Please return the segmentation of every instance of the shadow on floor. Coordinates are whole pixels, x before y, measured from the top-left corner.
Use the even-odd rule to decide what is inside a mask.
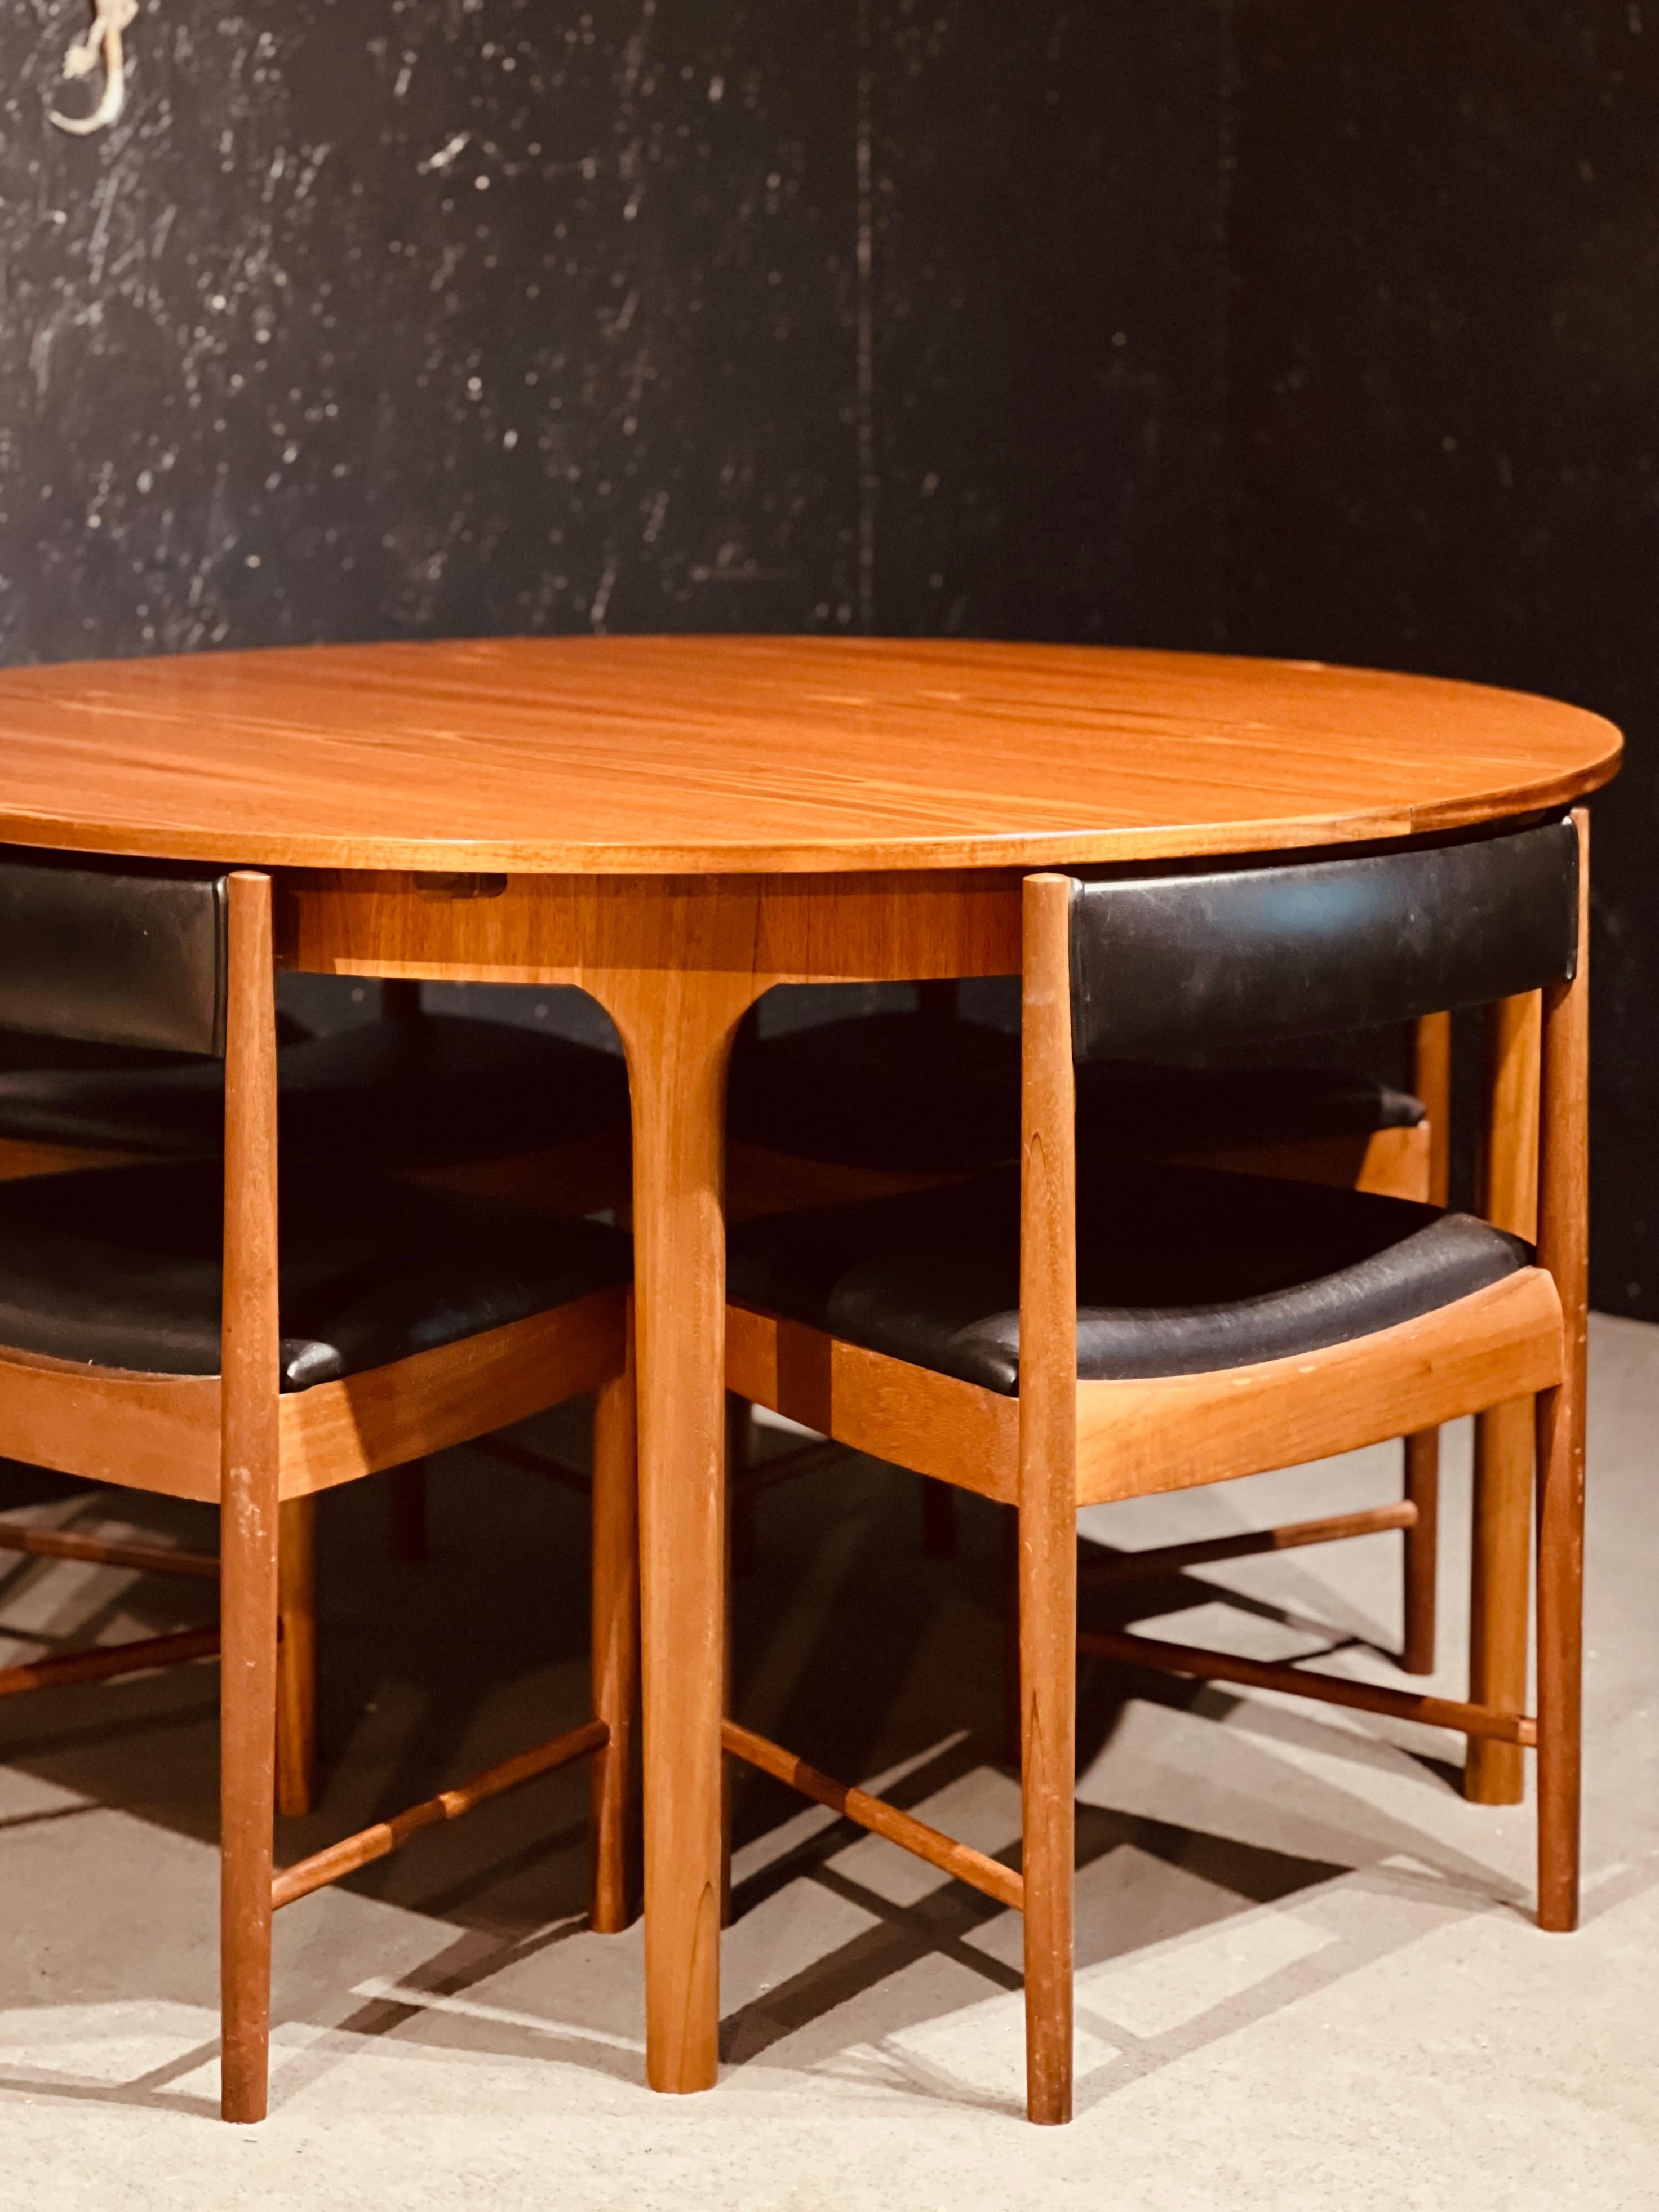
[[[324,1497],[319,1531],[321,1806],[278,1836],[279,1858],[294,1858],[573,1723],[585,1709],[587,1620],[585,1507],[566,1487],[462,1449],[434,1464],[429,1480],[432,1557],[415,1565],[392,1559],[387,1486],[372,1480]],[[959,1498],[954,1559],[922,1556],[914,1478],[854,1457],[763,1493],[757,1565],[734,1585],[734,1711],[748,1723],[849,1781],[901,1771],[885,1794],[905,1808],[969,1791],[1000,1836],[974,1839],[1017,1863],[1018,1782],[999,1765],[1004,1748],[1004,1555],[1000,1508]],[[1260,1753],[1252,1793],[1285,1788],[1281,1752],[1318,1752],[1326,1763],[1297,1782],[1302,1844],[1278,1848],[1241,1834],[1079,1803],[1079,1863],[1085,1892],[1097,1869],[1146,1862],[1179,1876],[1157,1912],[1080,1918],[1080,1968],[1316,1893],[1355,1871],[1398,1887],[1401,1859],[1431,1905],[1482,1910],[1513,1894],[1488,1866],[1333,1780],[1345,1761],[1358,1780],[1402,1767],[1398,1747],[1318,1713],[1242,1700],[1220,1689],[1090,1662],[1080,1681],[1079,1773],[1105,1772],[1127,1714],[1152,1710],[1228,1732],[1233,1770]],[[580,1929],[586,1894],[586,1783],[579,1767],[550,1776],[350,1878],[349,1889],[447,1926],[441,1947],[418,1971],[346,2010],[315,2051],[284,2067],[286,2094],[326,2067],[337,2039],[386,2036],[412,2020],[451,2021],[638,2079],[638,2050],[626,2035],[558,2045],[466,1993]],[[963,1975],[993,1997],[1018,1990],[1018,1945],[995,1925],[1012,1918],[975,1892],[946,1881],[908,1898],[842,1862],[862,1832],[827,1815],[771,1846],[803,1801],[746,1770],[733,1789],[738,1924],[794,1894],[854,1909],[861,1925],[762,1990],[737,1993],[723,2028],[727,2060],[753,2064],[834,2015],[927,1961],[959,1970],[941,2005],[961,2004]],[[16,1772],[205,1844],[216,1834],[216,1669],[200,1666],[11,1699],[0,1711],[0,1759]],[[0,1560],[0,1619],[40,1632],[17,1653],[106,1635],[164,1632],[211,1619],[212,1586],[30,1559]],[[142,1494],[94,1493],[33,1470],[0,1468],[0,1509],[26,1508],[60,1526],[124,1525],[194,1549],[214,1548],[210,1511]],[[1309,1615],[1190,1575],[1091,1593],[1085,1607],[1104,1626],[1211,1601],[1252,1620],[1312,1626]],[[586,1410],[571,1407],[526,1426],[523,1437],[569,1461],[586,1455]],[[1113,2085],[1202,2039],[1202,2016],[1171,2040],[1102,2031],[1133,2062]],[[62,2084],[64,2094],[149,2099],[204,2063],[201,2051],[121,2088]],[[0,1833],[82,1818],[78,1803],[0,1815]],[[1423,1790],[1442,1796],[1455,1774],[1429,1757],[1416,1766]],[[1306,1987],[1308,1968],[1256,1993],[1269,2008]],[[1335,1944],[1317,1972],[1346,1972],[1366,1948]],[[1340,1619],[1328,1629],[1328,1650],[1365,1640]]]

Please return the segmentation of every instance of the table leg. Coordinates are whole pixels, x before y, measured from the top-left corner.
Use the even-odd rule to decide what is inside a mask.
[[[714,2086],[718,2063],[724,1665],[725,1254],[721,1170],[726,1066],[735,1027],[758,987],[749,976],[659,969],[611,977],[603,994],[628,1052],[634,1126],[636,1352],[638,1383],[647,2080],[659,2091],[690,2092]]]

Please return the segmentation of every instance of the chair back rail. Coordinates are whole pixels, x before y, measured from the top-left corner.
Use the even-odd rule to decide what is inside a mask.
[[[1571,980],[1577,967],[1578,843],[1571,820],[1557,820],[1461,842],[1263,866],[1240,866],[1153,877],[1075,879],[1072,897],[1073,1043],[1077,1057],[1181,1057],[1230,1043],[1270,1041],[1385,1024],[1515,997]]]
[[[97,1043],[222,1055],[225,1038],[228,904],[224,870],[33,853],[16,847],[0,847],[0,1027]]]

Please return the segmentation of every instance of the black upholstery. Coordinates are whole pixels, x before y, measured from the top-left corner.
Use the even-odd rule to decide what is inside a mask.
[[[172,1052],[220,1054],[224,1045],[226,902],[223,871],[154,863],[43,854],[15,848],[0,848],[0,1024],[56,1037]]]
[[[287,1170],[280,1191],[281,1372],[283,1390],[299,1390],[484,1332],[631,1278],[630,1240],[598,1224],[523,1214],[511,1207],[345,1170]],[[0,1345],[64,1359],[165,1375],[218,1372],[223,1182],[217,1162],[88,1170],[0,1183]]]
[[[1571,978],[1577,962],[1577,838],[1571,821],[1558,821],[1472,840],[1277,865],[1078,881],[1072,901],[1073,1047],[1078,1058],[1187,1055],[1237,1041],[1264,1041],[1401,1022],[1425,1013],[1493,1001]]]
[[[381,1021],[288,1045],[279,1054],[280,1146],[283,1159],[358,1160],[398,1167],[504,1157],[629,1127],[625,1066],[618,1056],[543,1032],[461,1017],[424,1015],[416,1019]],[[131,1056],[115,1055],[103,1066],[21,1067],[0,1073],[0,1138],[101,1147],[172,1158],[215,1153],[222,1142],[223,1079],[221,1062],[200,1060],[135,1066]]]
[[[1527,1245],[1474,1218],[1396,1200],[1204,1170],[1079,1161],[1079,1377],[1102,1380],[1210,1372],[1298,1354],[1373,1333],[1446,1305],[1530,1264]],[[1018,1170],[1007,1169],[939,1189],[750,1221],[730,1237],[728,1296],[902,1360],[1010,1395],[1018,1387]]]
[[[1018,1157],[1020,1119],[1020,1044],[1018,1036],[975,1022],[896,1012],[862,1016],[764,1038],[743,1037],[732,1058],[728,1126],[732,1137],[802,1158],[898,1172],[971,1171]],[[1103,1153],[1198,1151],[1370,1133],[1420,1121],[1424,1109],[1416,1099],[1364,1077],[1316,1069],[1176,1069],[1142,1063],[1103,1061],[1078,1069],[1079,1148]],[[3,1085],[0,1085],[0,1130],[4,1127]]]
[[[0,1081],[13,1073],[33,1073],[50,1070],[117,1075],[155,1070],[200,1066],[204,1055],[52,1037],[0,1027]],[[312,1032],[280,1010],[276,1023],[279,1048],[307,1041]]]

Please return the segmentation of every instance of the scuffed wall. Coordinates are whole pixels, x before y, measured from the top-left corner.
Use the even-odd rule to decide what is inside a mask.
[[[46,112],[93,97],[59,82],[64,46],[88,21],[83,0],[9,0],[0,21],[0,651],[14,659],[434,631],[907,627],[1203,636],[1209,614],[1219,270],[1211,213],[1214,18],[1206,0],[1176,0],[1153,21],[1062,5],[779,6],[775,0],[284,0],[227,9],[212,0],[145,0],[126,40],[133,67],[123,117],[97,137],[65,139]]]
[[[505,0],[306,0],[225,10],[208,0],[149,0],[128,37],[136,67],[124,118],[100,138],[67,142],[45,124],[71,9],[31,0],[0,31],[3,420],[0,420],[0,635],[12,656],[190,649],[230,642],[607,623],[830,621],[854,592],[844,408],[851,349],[851,88],[844,33],[775,9],[728,10],[688,39],[685,9],[636,4],[586,12]]]
[[[1432,9],[1378,9],[1357,0],[1236,0],[1237,47],[1229,128],[1237,162],[1231,209],[1229,517],[1224,632],[1235,647],[1419,669],[1556,694],[1611,715],[1630,738],[1625,772],[1595,806],[1593,1296],[1601,1307],[1659,1320],[1659,919],[1651,863],[1659,808],[1659,6],[1655,0],[1437,0]]]

